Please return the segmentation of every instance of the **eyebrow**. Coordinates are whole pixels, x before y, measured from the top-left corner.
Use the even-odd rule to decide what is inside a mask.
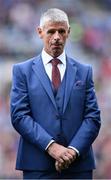
[[[53,28],[46,31],[50,33],[51,32],[56,32],[54,31],[62,32],[60,31],[65,32],[67,31],[63,28],[57,29],[56,29]]]

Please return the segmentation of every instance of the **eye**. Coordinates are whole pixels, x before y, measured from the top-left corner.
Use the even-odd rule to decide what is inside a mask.
[[[49,30],[48,29],[47,34],[54,34],[56,32],[53,30]]]
[[[67,32],[63,29],[62,29],[58,31],[60,32],[58,33],[63,34]]]

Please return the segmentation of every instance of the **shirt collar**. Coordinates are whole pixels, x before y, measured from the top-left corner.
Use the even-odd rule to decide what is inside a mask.
[[[43,64],[46,65],[54,58],[51,56],[43,49],[42,52],[42,56]],[[66,58],[65,49],[61,55],[57,57],[63,64],[64,65],[66,65]]]

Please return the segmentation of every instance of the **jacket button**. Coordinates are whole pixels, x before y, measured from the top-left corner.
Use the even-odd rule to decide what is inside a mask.
[[[60,107],[58,107],[58,110],[60,110]]]
[[[57,134],[57,137],[60,138],[62,136],[59,134]]]

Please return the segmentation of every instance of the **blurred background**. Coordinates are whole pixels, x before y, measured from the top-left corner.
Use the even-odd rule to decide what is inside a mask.
[[[39,24],[39,19],[42,12],[47,9],[53,7],[59,8],[67,12],[69,17],[70,17],[71,31],[70,37],[67,43],[66,49],[67,53],[79,62],[91,64],[93,66],[94,76],[94,80],[97,94],[98,102],[101,110],[102,124],[100,133],[93,146],[94,146],[97,168],[94,172],[94,179],[110,179],[111,177],[111,131],[111,62],[111,0],[0,0],[0,178],[21,178],[21,172],[15,170],[16,153],[18,144],[18,138],[19,136],[12,127],[10,119],[9,106],[12,71],[13,64],[20,62],[37,55],[41,51],[42,47],[42,43],[36,33],[36,28]]]

